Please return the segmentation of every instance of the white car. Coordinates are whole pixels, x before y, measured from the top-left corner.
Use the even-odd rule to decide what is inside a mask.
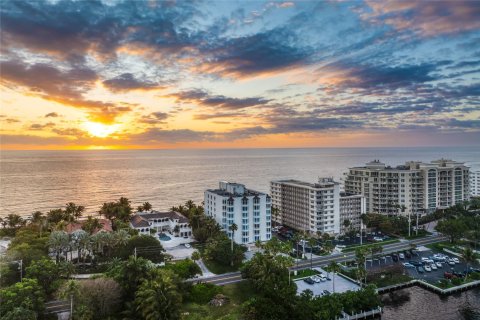
[[[429,265],[425,265],[424,267],[425,271],[430,272],[432,271],[431,267]]]
[[[449,259],[448,262],[448,263],[450,266],[454,266],[455,265],[455,261],[453,259]]]
[[[436,262],[437,269],[438,268],[442,268],[443,266],[441,262]]]
[[[327,281],[327,279],[325,275],[321,274],[318,276],[321,282],[323,282]]]
[[[374,237],[373,240],[377,242],[379,242],[383,241],[383,238],[379,237]]]
[[[183,245],[187,248],[191,248],[191,245],[187,243],[186,243]]]
[[[425,262],[429,260],[429,258],[427,257],[422,257],[421,260],[423,262]]]
[[[403,253],[399,253],[399,258],[403,260],[405,257],[405,255]]]
[[[431,269],[433,270],[437,270],[437,267],[435,263],[434,263],[430,265]]]
[[[405,266],[403,267],[410,268],[415,268],[415,266],[407,262],[402,264]]]
[[[455,257],[454,257],[450,260],[453,260],[456,264],[460,263],[459,259]]]
[[[319,277],[316,275],[312,276],[311,275],[311,279],[316,283],[320,283],[321,282],[320,277]]]

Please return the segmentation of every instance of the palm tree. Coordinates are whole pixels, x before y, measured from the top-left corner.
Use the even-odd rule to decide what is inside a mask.
[[[82,206],[77,206],[74,202],[70,202],[66,204],[65,213],[65,219],[69,222],[77,221],[82,215],[86,207]]]
[[[130,237],[130,235],[127,231],[122,229],[123,230],[119,230],[114,233],[115,237],[115,242],[117,246],[124,246],[127,244]]]
[[[197,261],[201,259],[201,255],[200,255],[199,251],[194,251],[191,256],[191,259],[196,262]]]
[[[94,218],[91,216],[89,216],[86,221],[84,221],[82,225],[82,229],[89,233],[90,235],[94,233],[97,230],[101,229],[103,225],[102,224],[99,220],[98,218]]]
[[[180,232],[180,228],[179,225],[175,225],[174,229],[173,230],[173,231],[176,235],[177,237],[179,232]]]
[[[187,200],[189,201],[186,201],[185,205],[189,211],[193,208],[195,207],[195,205],[193,201],[191,200]]]
[[[474,251],[469,247],[468,247],[463,250],[462,257],[465,261],[466,262],[466,266],[467,272],[465,276],[465,281],[466,281],[468,276],[469,270],[469,265],[475,262],[476,260],[476,255]]]
[[[7,228],[5,227],[9,224],[8,223],[7,219],[4,219],[0,217],[0,224],[1,224],[3,228]]]
[[[8,226],[11,228],[15,228],[21,225],[22,225],[23,220],[21,216],[17,214],[10,214],[6,217],[7,223],[8,221]]]
[[[71,235],[71,244],[72,250],[75,249],[77,250],[77,263],[81,262],[80,261],[80,257],[85,245],[85,241],[88,237],[88,233],[86,231],[82,230],[75,230]]]
[[[142,206],[138,206],[137,208],[137,212],[143,212],[144,210],[143,204]]]
[[[54,251],[56,255],[56,260],[58,264],[60,253],[61,253],[66,250],[69,246],[69,237],[67,233],[63,231],[53,231],[50,235],[48,242],[47,242],[50,249]]]
[[[272,207],[271,210],[271,212],[273,216],[275,219],[274,218],[275,224],[275,226],[278,226],[279,222],[278,224],[278,218],[280,214],[280,212],[279,208],[275,207]]]
[[[296,246],[296,259],[297,269],[298,267],[298,252],[299,252],[298,248],[298,244],[301,239],[301,235],[299,233],[295,233],[293,237],[292,236],[292,240]]]
[[[141,315],[143,319],[152,319],[172,320],[180,318],[181,297],[171,273],[159,270],[157,275],[152,279],[144,280],[138,288],[135,294],[135,302],[137,306],[137,312]]]
[[[238,226],[234,223],[232,223],[229,228],[229,229],[232,233],[231,242],[231,250],[233,254],[233,243],[235,230],[236,231],[238,230]]]
[[[148,202],[144,202],[146,203],[143,203],[143,210],[146,211],[150,211],[152,209],[152,205]]]
[[[335,275],[340,271],[340,267],[336,261],[332,261],[329,265],[329,269],[333,272],[333,293],[335,293]]]
[[[311,263],[311,268],[313,268],[313,246],[317,244],[317,240],[315,238],[311,237],[308,238],[308,243],[310,247],[311,254],[310,265]]]
[[[362,248],[358,248],[355,252],[357,265],[357,278],[361,283],[365,277],[365,283],[366,281],[366,249]]]
[[[31,223],[36,223],[40,222],[41,219],[44,218],[43,213],[40,211],[36,211],[32,214]]]

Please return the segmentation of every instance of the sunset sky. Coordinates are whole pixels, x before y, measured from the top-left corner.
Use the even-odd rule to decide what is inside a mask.
[[[2,149],[184,148],[398,146],[480,146],[480,1],[361,1],[287,2],[121,1],[1,1],[1,30],[0,135]]]

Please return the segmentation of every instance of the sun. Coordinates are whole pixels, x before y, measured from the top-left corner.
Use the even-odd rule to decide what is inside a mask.
[[[118,130],[118,124],[108,125],[96,122],[92,122],[88,121],[83,124],[84,127],[88,132],[91,136],[97,137],[104,138],[110,135],[116,131]]]

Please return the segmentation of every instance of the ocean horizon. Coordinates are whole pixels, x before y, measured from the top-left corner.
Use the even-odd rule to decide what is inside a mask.
[[[204,190],[217,187],[219,181],[226,180],[245,184],[249,188],[268,193],[271,180],[292,178],[313,182],[320,177],[332,177],[341,182],[344,173],[350,167],[363,165],[369,161],[377,159],[389,165],[398,165],[410,160],[427,161],[443,158],[464,162],[473,168],[480,168],[480,147],[428,147],[330,148],[250,148],[210,149],[146,149],[124,150],[2,150],[0,154],[0,216],[16,213],[26,217],[36,210],[46,211],[64,206],[69,201],[86,207],[86,214],[95,214],[103,203],[115,200],[123,196],[129,198],[134,206],[149,201],[156,210],[167,210],[172,206],[181,204],[190,199],[198,203],[202,202]]]

